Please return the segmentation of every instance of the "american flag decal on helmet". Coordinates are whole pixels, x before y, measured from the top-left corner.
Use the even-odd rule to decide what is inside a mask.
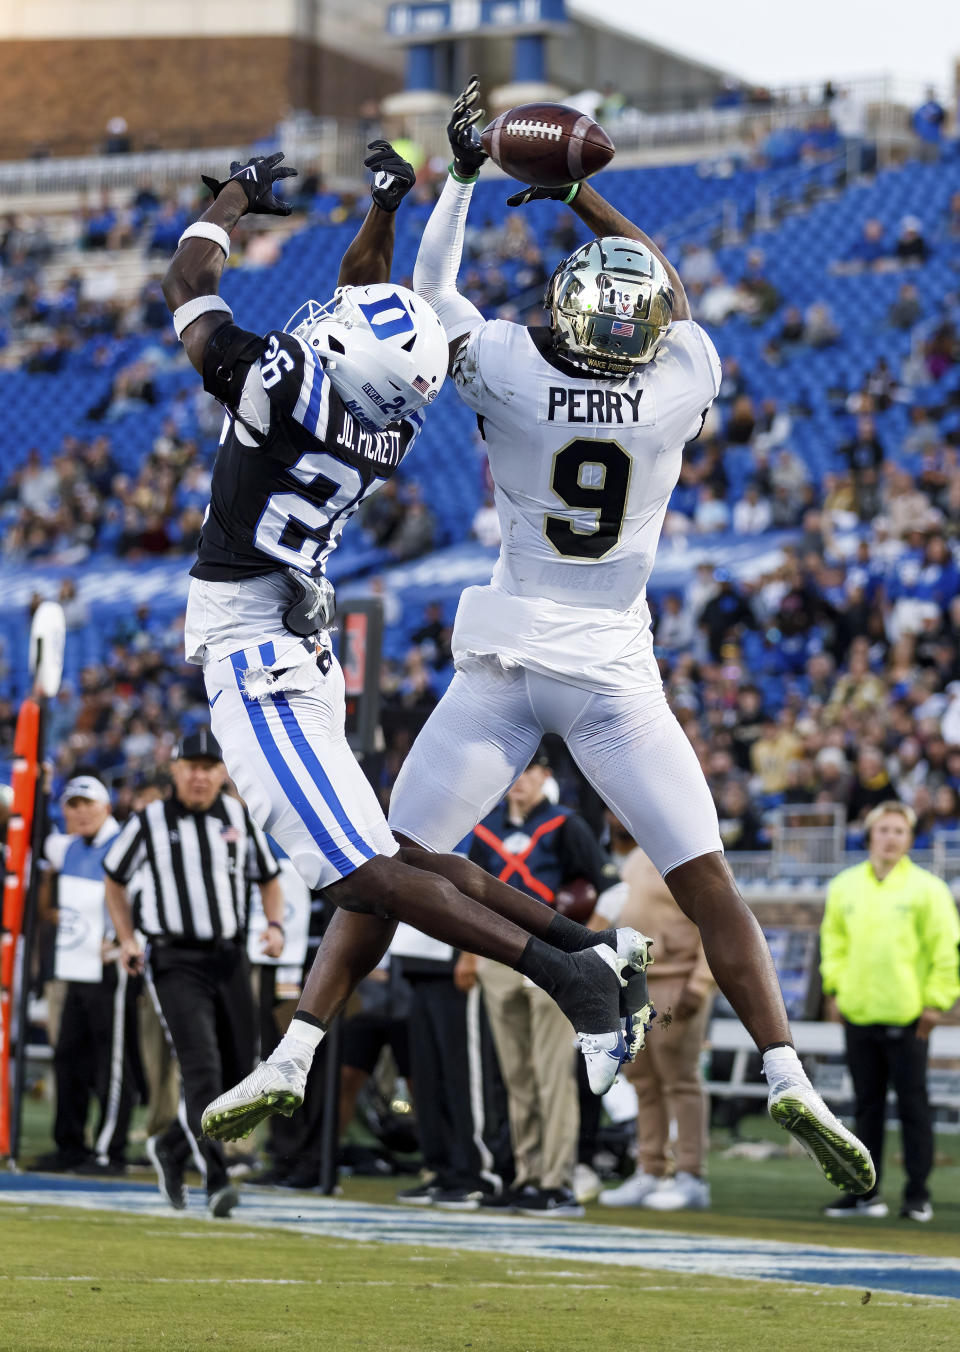
[[[420,394],[427,394],[430,388],[429,383],[422,377],[418,375],[413,379],[413,386]]]
[[[611,335],[621,337],[632,337],[635,330],[635,324],[618,321],[614,321],[611,326]]]

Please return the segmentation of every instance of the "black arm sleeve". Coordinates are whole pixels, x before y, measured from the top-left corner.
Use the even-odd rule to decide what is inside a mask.
[[[232,411],[236,409],[250,368],[263,354],[267,345],[264,337],[242,329],[228,321],[214,332],[207,345],[203,361],[203,388]]]

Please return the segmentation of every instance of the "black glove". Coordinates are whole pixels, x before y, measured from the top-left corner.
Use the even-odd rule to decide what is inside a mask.
[[[447,130],[447,134],[453,153],[453,169],[462,178],[473,178],[488,157],[482,146],[476,123],[484,118],[484,110],[475,106],[479,97],[479,79],[475,74],[470,79],[454,104]]]
[[[368,144],[368,148],[372,153],[364,160],[364,164],[374,175],[371,191],[372,199],[377,206],[388,213],[395,212],[404,197],[415,184],[415,171],[410,163],[403,159],[387,140],[380,139]]]
[[[230,176],[221,182],[207,175],[202,175],[202,180],[216,198],[229,182],[239,183],[247,197],[247,212],[253,214],[270,214],[284,216],[291,214],[292,205],[277,197],[273,191],[273,185],[280,180],[297,175],[298,171],[291,167],[277,167],[284,156],[283,152],[276,152],[269,156],[254,156],[245,165],[236,160],[230,164]]]
[[[512,207],[524,205],[533,200],[556,200],[568,204],[572,203],[582,185],[578,182],[551,188],[528,186],[522,191],[513,195],[507,199],[506,204]]]

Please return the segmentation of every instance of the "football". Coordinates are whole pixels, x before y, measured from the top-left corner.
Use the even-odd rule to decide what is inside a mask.
[[[581,924],[585,923],[591,916],[595,907],[598,893],[592,883],[584,879],[576,879],[557,891],[554,900],[556,910],[561,914]]]
[[[496,164],[515,179],[533,186],[552,188],[587,178],[607,165],[615,153],[612,141],[593,118],[571,107],[550,103],[531,103],[515,107],[499,115],[481,133],[482,146]]]

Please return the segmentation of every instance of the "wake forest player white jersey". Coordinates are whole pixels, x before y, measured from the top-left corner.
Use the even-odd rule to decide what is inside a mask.
[[[550,350],[549,333],[498,320],[475,328],[459,354],[452,373],[462,398],[477,412],[490,463],[502,535],[501,551],[490,586],[468,588],[461,598],[454,634],[454,659],[491,654],[601,691],[658,684],[645,591],[670,496],[679,477],[683,445],[697,435],[720,386],[720,363],[710,337],[692,320],[672,323],[653,361],[625,379],[602,379],[576,374]]]
[[[343,527],[363,500],[396,471],[423,425],[419,411],[379,432],[367,432],[349,411],[325,374],[321,360],[300,337],[273,331],[262,337],[252,334],[234,371],[235,402],[228,407],[213,475],[212,492],[192,576],[209,581],[235,582],[291,567],[310,575],[320,575]]]

